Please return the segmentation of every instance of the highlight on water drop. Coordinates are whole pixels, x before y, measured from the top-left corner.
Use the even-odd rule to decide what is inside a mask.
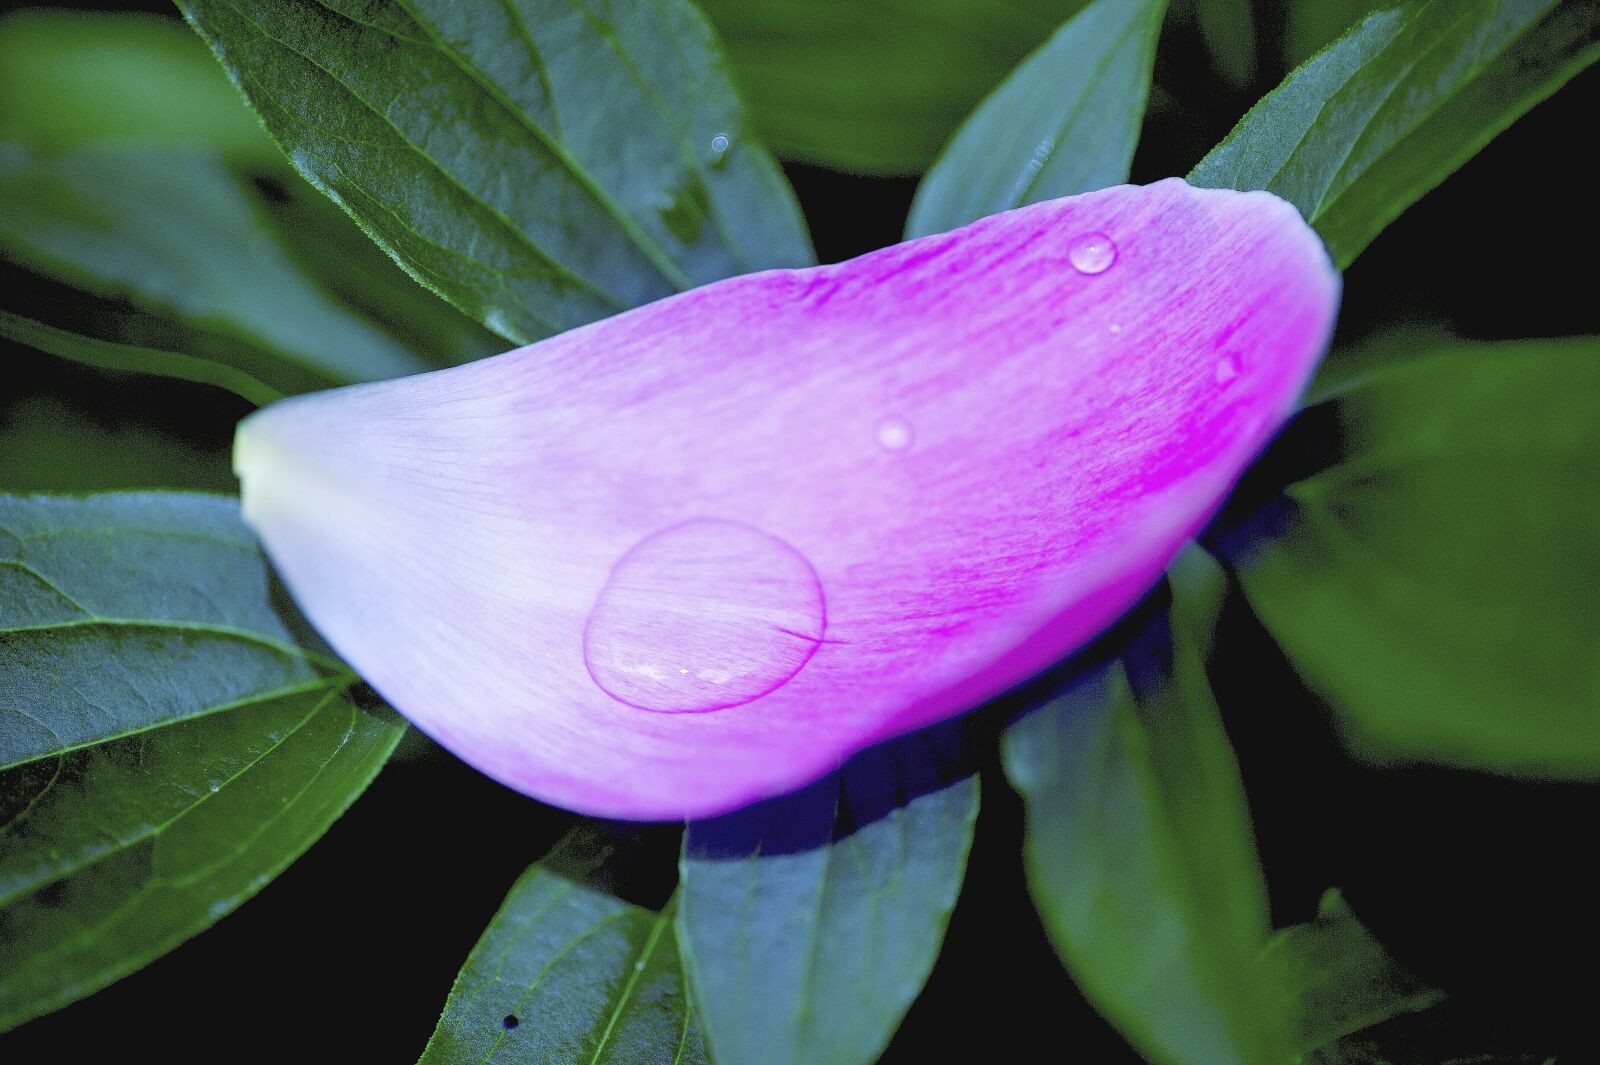
[[[876,430],[877,441],[882,448],[889,451],[902,451],[908,449],[914,441],[912,428],[908,422],[898,417],[888,417],[878,423]]]

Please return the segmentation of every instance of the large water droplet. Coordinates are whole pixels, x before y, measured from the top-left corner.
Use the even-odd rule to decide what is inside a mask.
[[[1074,237],[1069,244],[1068,256],[1073,267],[1083,274],[1095,275],[1105,272],[1114,264],[1117,256],[1117,247],[1110,237],[1103,233],[1093,232]]]
[[[889,417],[879,422],[876,430],[878,443],[887,451],[902,451],[908,449],[914,441],[913,432],[909,423],[899,417]]]
[[[652,533],[628,550],[615,565],[589,616],[583,638],[584,661],[597,685],[614,699],[641,709],[671,713],[719,710],[751,702],[784,685],[802,669],[822,643],[826,622],[825,599],[818,575],[808,559],[785,540],[747,524],[718,519],[696,519]]]

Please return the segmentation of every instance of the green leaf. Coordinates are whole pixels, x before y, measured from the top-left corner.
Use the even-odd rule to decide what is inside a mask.
[[[1506,127],[1600,57],[1600,0],[1416,0],[1375,13],[1295,72],[1245,116],[1237,128],[1194,169],[1188,180],[1201,186],[1269,190],[1294,203],[1322,235],[1338,265],[1346,267],[1387,224],[1476,153]]]
[[[420,1060],[425,1065],[549,1062],[682,1065],[703,1065],[707,1059],[685,989],[672,925],[673,903],[658,913],[614,897],[600,884],[615,848],[595,829],[586,826],[576,829],[518,880],[458,974],[437,1028]]]
[[[1012,726],[1003,738],[1002,765],[1027,805],[1026,858],[1031,890],[1054,946],[1092,1002],[1148,1057],[1162,1063],[1259,1063],[1273,1060],[1273,1018],[1262,1013],[1253,960],[1264,945],[1268,924],[1264,887],[1238,770],[1204,671],[1203,658],[1220,601],[1221,575],[1211,561],[1193,550],[1174,568],[1175,604],[1170,619],[1155,614],[1119,658],[1083,678],[1076,686]]]
[[[330,674],[349,680],[349,672],[299,644],[270,597],[265,563],[232,498],[182,493],[111,493],[83,498],[0,496],[0,769],[45,758],[204,714],[328,687]]]
[[[960,766],[953,750],[965,730],[947,726],[862,753],[835,774],[799,792],[689,826],[681,865],[677,933],[708,1044],[719,1065],[863,1065],[876,1060],[932,969],[963,878],[978,807],[978,778]]]
[[[597,7],[574,0],[372,0],[303,0],[267,5],[240,5],[231,0],[179,0],[184,13],[216,52],[301,172],[341,205],[415,278],[505,338],[531,341],[695,285],[757,269],[808,264],[812,253],[792,194],[771,159],[750,135],[709,28],[688,0]]]
[[[82,997],[131,972],[231,912],[318,838],[376,774],[404,730],[391,715],[360,710],[342,697],[354,675],[316,670],[270,603],[262,559],[238,519],[236,503],[219,497],[146,493],[77,498],[0,496],[0,841],[0,1030]]]
[[[157,415],[138,407],[108,411],[49,390],[48,385],[37,385],[0,400],[0,492],[78,492],[139,488],[176,488],[215,492],[226,491],[237,484],[230,468],[231,456],[225,441],[198,440],[172,431]]]
[[[1287,1048],[1297,1056],[1332,1047],[1337,1041],[1405,1013],[1426,1010],[1444,999],[1443,993],[1428,987],[1396,963],[1353,914],[1337,890],[1325,894],[1315,921],[1278,931],[1261,954],[1262,986],[1272,996],[1270,1010],[1288,1024]]]
[[[321,836],[375,776],[404,730],[394,719],[355,708],[331,686],[180,724],[0,772],[0,893],[0,1031],[90,994],[168,951],[237,908]]]
[[[1600,663],[1592,635],[1600,629],[1600,558],[1593,549],[1600,536],[1600,422],[1593,414],[1600,387],[1600,338],[1458,345],[1371,372],[1302,417],[1338,441],[1338,462],[1289,486],[1282,513],[1270,514],[1276,536],[1239,550],[1239,578],[1252,606],[1311,686],[1332,704],[1358,750],[1378,759],[1415,759],[1558,777],[1595,778],[1600,769]]]
[[[216,156],[205,152],[91,147],[55,152],[14,144],[0,146],[0,251],[29,270],[102,299],[125,301],[147,316],[209,334],[214,341],[185,353],[230,364],[282,392],[414,373],[435,366],[333,298],[305,275],[259,210],[254,197]],[[180,344],[147,343],[139,346],[187,350]]]
[[[125,145],[209,147],[242,165],[274,170],[286,169],[284,157],[203,47],[176,19],[137,15],[78,12],[58,9],[19,11],[0,19],[0,140],[16,139],[59,146],[112,141]]]
[[[271,193],[258,199],[298,266],[340,301],[369,316],[430,362],[452,366],[506,351],[508,343],[416,283],[335,204],[296,174],[271,187]]]
[[[1328,45],[1379,5],[1373,0],[1289,0],[1286,7],[1282,46],[1284,62],[1290,67],[1298,66]]]
[[[1143,118],[1165,0],[1096,0],[1077,13],[993,92],[964,124],[919,187],[906,228],[911,237],[949,230],[982,217],[1027,204],[1126,182]]]
[[[1217,70],[1234,86],[1247,86],[1254,78],[1257,66],[1256,57],[1257,38],[1252,0],[1196,0],[1196,14],[1200,29]]]
[[[724,40],[763,136],[784,156],[858,172],[903,175],[919,173],[929,165],[964,116],[1026,56],[1087,0],[832,0],[700,0]]]

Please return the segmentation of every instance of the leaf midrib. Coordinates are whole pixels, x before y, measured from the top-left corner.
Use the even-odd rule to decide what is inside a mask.
[[[648,964],[669,921],[669,913],[662,911],[654,915],[651,931],[635,962],[623,987],[619,992],[606,1026],[590,1057],[589,1065],[599,1065],[601,1055]]]
[[[1482,64],[1473,64],[1469,75],[1456,81],[1447,92],[1431,99],[1427,107],[1393,136],[1390,144],[1382,149],[1369,163],[1347,179],[1346,174],[1356,150],[1372,125],[1372,121],[1384,108],[1424,61],[1436,53],[1465,22],[1472,21],[1469,14],[1461,17],[1462,7],[1455,12],[1459,17],[1442,30],[1392,78],[1371,113],[1372,117],[1362,123],[1360,130],[1350,140],[1312,212],[1313,217],[1320,218],[1328,209],[1329,202],[1342,196],[1362,175],[1370,171],[1476,78],[1502,53],[1513,46],[1522,34],[1508,37],[1505,46]],[[1401,42],[1402,32],[1384,48],[1385,54]]]

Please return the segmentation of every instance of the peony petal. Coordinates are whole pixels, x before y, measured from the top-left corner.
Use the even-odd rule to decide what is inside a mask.
[[[1318,239],[1290,205],[1268,194],[1197,190],[1176,179],[1038,204],[832,266],[734,277],[470,366],[287,400],[243,423],[235,450],[246,512],[297,599],[330,643],[409,719],[482,771],[539,799],[596,815],[659,819],[707,816],[808,782],[871,743],[964,711],[1084,644],[1144,594],[1292,408],[1328,339],[1340,283]]]

